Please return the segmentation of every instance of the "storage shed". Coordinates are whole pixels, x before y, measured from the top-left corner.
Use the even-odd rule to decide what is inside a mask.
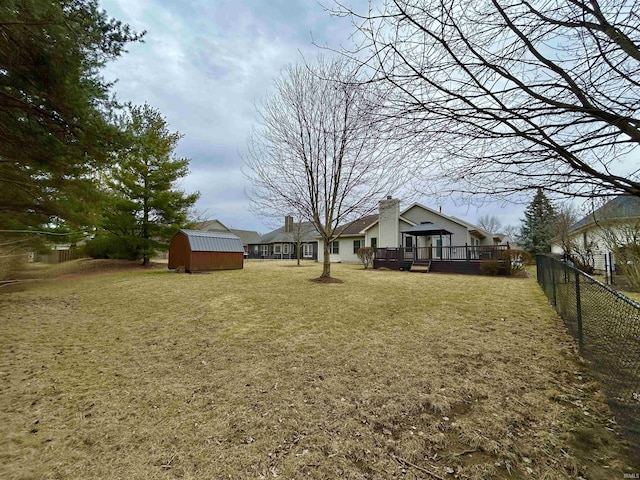
[[[191,230],[181,229],[175,234],[170,243],[169,250],[168,269],[184,268],[188,272],[218,270],[243,269],[244,246],[240,238],[232,233],[224,232]]]

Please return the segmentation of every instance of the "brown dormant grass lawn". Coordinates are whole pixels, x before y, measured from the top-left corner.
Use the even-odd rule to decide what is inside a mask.
[[[0,292],[0,479],[241,479],[245,478],[392,479],[616,479],[638,471],[628,456],[597,384],[591,381],[576,355],[573,342],[533,280],[361,270],[357,265],[334,265],[331,271],[345,283],[324,285],[308,281],[322,271],[319,265],[250,261],[244,270],[195,275],[170,273],[162,269],[99,272],[95,262],[81,260],[75,267],[92,270],[90,275],[74,275],[73,263],[58,272],[64,276],[27,284],[22,291]]]

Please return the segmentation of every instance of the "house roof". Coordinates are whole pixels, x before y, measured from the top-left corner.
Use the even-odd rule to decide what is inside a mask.
[[[285,232],[285,227],[283,226],[265,234],[260,237],[257,242],[253,242],[253,244],[291,243],[297,243],[297,231],[298,225],[294,223],[292,232]],[[300,241],[303,243],[314,242],[316,241],[315,237],[317,233],[315,228],[311,222],[302,222],[300,226]]]
[[[200,231],[196,230],[181,229],[179,232],[185,234],[188,238],[191,251],[206,252],[244,252],[244,247],[239,237],[229,232]]]
[[[196,230],[203,231],[223,231],[230,232],[230,229],[223,224],[223,223],[216,219],[208,220],[196,224]]]
[[[501,240],[501,236],[498,234],[494,234],[476,225],[470,223],[464,220],[457,217],[450,217],[459,223],[465,226],[469,229],[469,232],[481,238],[491,237],[495,240]]]
[[[336,227],[336,236],[349,236],[356,235],[360,236],[364,234],[364,230],[378,221],[379,215],[377,214],[372,214],[360,218],[341,226]]]
[[[400,231],[403,233],[413,235],[449,235],[453,233],[430,222],[422,222],[422,223],[414,225],[408,228]]]
[[[196,224],[196,230],[203,231],[216,231],[233,233],[239,237],[244,245],[258,243],[258,239],[260,238],[260,234],[255,231],[236,229],[231,229],[218,220],[216,219],[201,222]]]
[[[254,231],[235,229],[230,229],[230,232],[238,236],[241,240],[244,245],[254,244],[259,242],[260,236],[259,232]]]
[[[597,209],[592,213],[586,216],[571,226],[569,231],[573,232],[592,225],[599,221],[610,220],[617,220],[629,218],[640,217],[640,197],[626,195],[622,195],[614,198],[601,207]]]
[[[452,221],[458,224],[467,228],[475,229],[479,229],[479,227],[474,226],[462,220],[455,217],[446,215],[441,212],[425,206],[417,202],[414,202],[409,206],[401,211],[400,212],[399,219],[413,226],[415,224],[402,216],[414,207],[418,207],[437,215],[441,217]],[[376,224],[377,224],[379,219],[376,220],[363,229],[367,230]]]

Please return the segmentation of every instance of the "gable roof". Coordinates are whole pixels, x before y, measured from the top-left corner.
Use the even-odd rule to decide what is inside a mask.
[[[258,232],[254,231],[235,229],[231,228],[230,232],[238,236],[242,240],[243,245],[254,244],[258,242],[260,238],[260,234]]]
[[[611,220],[618,220],[630,218],[640,217],[640,197],[627,195],[622,195],[614,198],[603,205],[571,226],[569,231],[573,232],[593,225],[600,221]]]
[[[441,217],[447,219],[464,227],[467,228],[471,225],[455,217],[446,215],[439,211],[432,209],[421,204],[416,201],[409,206],[401,211],[400,210],[399,219],[414,227],[415,223],[403,217],[404,214],[413,208],[418,207]],[[364,230],[367,230],[378,223],[379,219],[376,219],[374,222],[367,226]],[[472,225],[473,229],[477,229],[479,228]]]
[[[236,229],[229,228],[217,219],[201,222],[196,224],[196,230],[203,231],[215,231],[232,233],[239,237],[244,245],[258,243],[258,239],[260,238],[260,234],[255,231]]]
[[[262,235],[256,243],[257,244],[286,243],[296,243],[297,239],[297,231],[298,225],[294,223],[292,232],[285,232],[285,225],[277,229]],[[312,222],[302,222],[300,226],[300,241],[303,243],[313,242],[317,241],[314,237],[318,234]]]
[[[231,230],[223,224],[223,223],[216,219],[208,220],[196,224],[196,230],[203,231],[223,231],[230,232]]]
[[[379,214],[372,214],[360,218],[341,226],[337,226],[335,236],[342,236],[363,235],[365,230],[370,226],[377,222],[379,217]]]
[[[192,252],[240,252],[244,253],[244,247],[239,237],[229,232],[219,232],[182,229],[178,232],[187,236],[189,243]]]
[[[459,223],[467,227],[470,233],[474,233],[481,238],[485,238],[489,237],[493,239],[501,240],[501,236],[498,234],[494,234],[476,225],[470,223],[464,220],[457,217],[449,217],[455,220]]]

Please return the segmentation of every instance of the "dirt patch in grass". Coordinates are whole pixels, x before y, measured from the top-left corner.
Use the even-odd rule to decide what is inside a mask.
[[[320,284],[340,284],[344,283],[343,280],[333,277],[319,277],[311,279],[311,283],[312,282]]]
[[[165,270],[136,270],[51,281],[0,297],[0,449],[0,478],[112,478],[116,479],[233,478],[268,478],[569,479],[613,479],[636,471],[597,383],[589,378],[568,334],[533,280],[366,271],[359,266],[335,265],[331,270],[345,282],[328,289],[307,280],[322,270],[283,268],[280,262],[248,262],[245,269],[200,276],[171,274]]]

